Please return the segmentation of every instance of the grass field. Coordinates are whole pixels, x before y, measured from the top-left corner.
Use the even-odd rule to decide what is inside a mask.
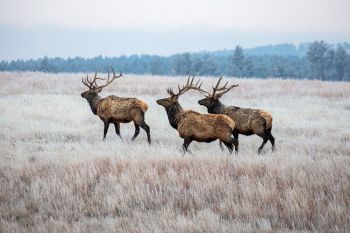
[[[182,140],[169,124],[164,108],[155,103],[156,99],[167,97],[165,88],[185,81],[187,77],[163,77],[126,75],[102,92],[101,96],[114,95],[139,97],[150,105],[146,115],[146,122],[150,125],[153,144],[149,147],[143,129],[134,143],[130,140],[134,132],[134,124],[121,124],[122,142],[110,126],[106,141],[102,141],[103,131],[103,122],[93,115],[85,99],[79,96],[84,89],[80,79],[86,74],[0,73],[0,232],[350,232],[350,83],[269,79],[229,79],[231,83],[240,85],[221,99],[224,104],[245,107],[260,108],[270,111],[274,117],[272,132],[276,139],[276,153],[271,153],[271,144],[267,143],[261,155],[257,156],[257,150],[263,139],[256,136],[240,136],[240,151],[238,155],[229,155],[227,150],[221,151],[218,142],[206,143],[192,143],[189,148],[193,153],[182,157],[181,150]],[[183,108],[206,112],[205,108],[196,103],[202,96],[194,92],[179,97]],[[202,78],[208,89],[216,80],[212,78]]]

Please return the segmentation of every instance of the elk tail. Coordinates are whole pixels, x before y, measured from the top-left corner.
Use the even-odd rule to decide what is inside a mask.
[[[138,103],[137,105],[141,110],[142,112],[146,112],[148,108],[148,105],[145,103]]]
[[[272,117],[268,117],[270,118],[264,118],[264,119],[266,123],[266,129],[271,129],[272,127]]]

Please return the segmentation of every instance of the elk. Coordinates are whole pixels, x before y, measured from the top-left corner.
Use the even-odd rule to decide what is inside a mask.
[[[231,154],[233,150],[233,145],[237,148],[238,144],[237,140],[231,137],[235,124],[229,117],[221,114],[203,114],[189,110],[184,110],[181,106],[178,101],[179,96],[192,89],[201,91],[199,90],[202,84],[198,85],[200,81],[199,79],[194,85],[194,75],[192,79],[188,78],[186,85],[182,86],[183,87],[178,86],[178,92],[176,93],[170,88],[167,89],[167,93],[171,96],[167,98],[156,100],[157,103],[165,108],[170,125],[178,131],[180,137],[184,139],[182,147],[183,151],[183,155],[187,152],[189,146],[192,141],[202,142],[206,142],[208,143],[218,139],[223,142]]]
[[[108,77],[105,84],[98,86],[96,80],[105,80],[105,79],[97,77],[97,73],[95,73],[95,77],[91,81],[87,75],[86,80],[82,79],[83,84],[89,88],[89,89],[80,95],[87,100],[93,113],[99,117],[103,121],[104,125],[104,129],[103,140],[105,140],[108,129],[110,123],[114,123],[116,133],[121,139],[120,130],[120,123],[128,123],[133,121],[135,126],[135,131],[132,140],[135,140],[138,135],[139,135],[140,127],[146,131],[148,143],[151,144],[150,127],[146,124],[145,119],[145,113],[148,109],[148,105],[143,101],[136,98],[131,98],[119,97],[112,95],[103,98],[98,95],[102,90],[105,87],[112,83],[116,79],[122,77],[122,72],[117,77],[113,68],[112,69],[113,76],[110,80],[110,75],[108,72]]]
[[[198,101],[199,104],[205,106],[209,113],[218,114],[223,114],[229,116],[235,123],[235,128],[233,132],[234,138],[238,140],[238,135],[240,134],[248,136],[255,134],[261,137],[264,140],[258,150],[259,155],[268,140],[272,143],[272,152],[275,148],[275,140],[271,133],[272,127],[272,115],[268,112],[264,110],[258,109],[242,108],[234,106],[226,106],[220,102],[220,98],[226,93],[239,85],[234,85],[228,86],[228,81],[224,86],[219,87],[222,77],[220,77],[215,87],[212,87],[213,91],[210,93],[203,90],[200,90],[201,93],[206,93],[205,98]]]

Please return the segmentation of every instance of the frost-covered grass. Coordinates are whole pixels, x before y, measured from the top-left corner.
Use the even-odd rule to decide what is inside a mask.
[[[277,152],[271,154],[271,145],[267,143],[261,155],[257,156],[257,150],[262,141],[258,136],[240,136],[240,151],[238,157],[220,149],[217,141],[209,144],[193,142],[190,147],[193,154],[180,155],[182,142],[175,130],[169,125],[164,109],[155,103],[156,99],[166,97],[165,88],[183,82],[187,77],[161,77],[125,75],[101,93],[104,97],[110,94],[139,97],[150,105],[146,115],[146,122],[150,125],[153,144],[148,146],[144,130],[134,142],[130,141],[134,131],[133,124],[121,124],[122,141],[115,135],[114,128],[110,127],[106,142],[102,142],[103,124],[91,111],[85,100],[79,97],[84,88],[81,82],[82,74],[4,73],[0,73],[0,232],[267,232],[350,232],[350,83],[312,81],[240,79],[229,79],[229,81],[241,85],[222,98],[222,103],[245,107],[262,108],[271,112],[274,117],[272,132],[276,139]],[[202,96],[192,92],[179,97],[183,108],[206,112],[197,102]],[[203,79],[208,89],[216,80],[209,77]]]

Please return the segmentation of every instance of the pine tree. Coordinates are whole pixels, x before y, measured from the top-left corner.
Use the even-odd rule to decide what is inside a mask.
[[[325,59],[325,55],[328,49],[328,45],[323,41],[316,41],[310,45],[307,53],[307,57],[311,63],[312,68],[311,66],[312,72],[311,77],[314,78],[324,80],[325,77],[324,72],[325,66],[324,68]]]
[[[243,50],[241,46],[236,46],[232,59],[233,70],[232,74],[239,77],[242,77],[244,68],[244,59]]]
[[[346,67],[349,61],[349,56],[344,49],[340,46],[338,46],[336,51],[335,54],[335,59],[334,59],[336,75],[336,79],[344,81],[346,78]]]

